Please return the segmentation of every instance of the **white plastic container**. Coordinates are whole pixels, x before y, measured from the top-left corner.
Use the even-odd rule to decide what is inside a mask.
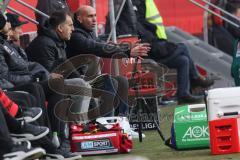
[[[122,128],[124,133],[126,133],[132,137],[133,138],[138,138],[139,136],[137,132],[133,131],[134,130],[130,128],[130,126],[129,121],[127,117],[100,117],[102,118],[97,118],[96,121],[102,124],[107,128],[110,129],[114,124],[119,123],[120,127]],[[145,138],[145,134],[142,134],[142,138]]]
[[[105,125],[105,127],[109,129],[112,128],[113,125],[117,123],[119,123],[120,127],[123,129],[124,133],[130,134],[131,130],[129,122],[130,121],[126,118],[128,117],[100,117],[102,118],[98,118],[95,120],[103,125]]]
[[[233,87],[231,88],[221,88],[213,89],[208,91],[207,101],[208,121],[210,121],[224,118],[228,118],[237,117],[239,114],[240,116],[240,87]]]

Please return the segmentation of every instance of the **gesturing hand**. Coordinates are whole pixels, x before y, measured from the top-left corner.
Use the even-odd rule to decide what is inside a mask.
[[[136,44],[131,50],[130,55],[131,57],[144,56],[148,56],[148,52],[149,52],[151,48],[149,43],[138,43],[140,44]]]

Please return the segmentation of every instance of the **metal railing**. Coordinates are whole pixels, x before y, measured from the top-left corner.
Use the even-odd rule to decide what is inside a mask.
[[[9,6],[10,0],[5,0],[3,4],[1,6],[1,12],[4,13],[7,9],[22,17],[31,22],[38,25],[39,23],[35,20],[21,12]],[[36,8],[21,0],[15,0],[15,1],[24,6],[36,12],[42,16],[47,17],[45,18],[49,18],[50,17],[46,14],[37,9]]]
[[[30,9],[45,17],[48,18],[49,18],[49,15],[48,15],[44,13],[32,6],[25,2],[21,0],[17,0],[15,1]]]
[[[115,18],[114,1],[115,0],[109,0],[109,8],[110,24],[111,30],[109,36],[107,40],[107,42],[111,40],[110,39],[115,43],[117,43],[117,37],[116,30],[116,26],[122,12],[124,6],[126,2],[126,0],[123,0],[123,1],[119,10],[117,14],[117,17]],[[119,69],[118,60],[113,60],[114,66],[114,71],[115,75],[119,75]]]
[[[7,9],[22,17],[31,22],[38,25],[39,23],[35,20],[31,18],[19,11],[14,9],[15,8],[13,8],[9,6],[7,6]]]
[[[234,15],[230,13],[216,5],[212,3],[207,0],[199,0],[200,2],[199,2],[196,0],[189,0],[190,2],[199,7],[203,9],[208,13],[210,13],[220,18],[226,22],[238,28],[240,28],[240,25],[236,23],[222,15],[210,9],[209,8],[210,5],[211,7],[220,11],[226,15],[236,20],[240,21],[240,19]],[[206,42],[208,38],[207,36],[208,34],[206,33],[208,29],[206,24],[207,19],[205,16],[204,22],[205,26],[204,24],[205,31],[204,29],[204,39]],[[205,3],[205,5],[201,4],[200,1],[201,2]]]
[[[114,4],[113,0],[110,0],[111,3],[109,3],[109,8],[111,8],[110,13],[110,18],[111,30],[108,38],[107,41],[107,42],[111,41],[109,40],[112,39],[112,41],[116,43],[117,42],[115,42],[117,38],[116,37],[116,26],[119,19],[123,10],[124,5],[126,4],[126,0],[123,0],[123,1],[117,14],[116,19],[115,18]]]
[[[232,21],[218,13],[213,11],[210,9],[201,4],[195,0],[188,0],[191,2],[201,8],[215,15],[216,16],[217,16],[227,22],[236,27],[240,27],[238,24]],[[240,21],[240,19],[232,14],[217,6],[212,3],[205,0],[200,0],[206,3],[208,5],[213,7],[214,8],[219,10],[223,13],[235,19]]]
[[[116,42],[116,25],[118,20],[120,16],[124,5],[126,1],[127,0],[123,0],[123,2],[119,11],[115,20],[114,9],[114,0],[109,0],[109,7],[110,15],[111,31],[110,35],[108,39],[109,41],[111,37],[112,39],[113,40],[111,41]],[[7,9],[15,13],[29,21],[33,23],[38,25],[40,23],[36,21],[36,20],[13,8],[9,6],[10,0],[5,0],[3,4],[1,6],[1,10],[3,14]],[[36,8],[21,0],[15,0],[15,2],[19,3],[19,4],[24,6],[35,12],[36,12],[42,16],[49,18],[49,15],[46,14],[37,9]],[[117,76],[119,73],[119,67],[117,62],[115,62],[115,72]],[[95,0],[91,0],[91,4],[95,9],[96,7],[96,2]],[[95,29],[96,34],[97,36],[97,26]]]

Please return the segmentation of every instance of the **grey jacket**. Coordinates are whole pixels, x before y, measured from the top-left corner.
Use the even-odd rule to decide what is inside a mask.
[[[43,77],[42,77],[45,81],[48,77],[49,73],[44,67],[37,63],[33,62],[29,62],[25,53],[20,47],[18,48],[13,44],[9,43],[11,42],[6,41],[6,37],[4,35],[0,34],[0,78],[2,79],[0,84],[2,88],[9,88],[10,84],[7,84],[6,80],[14,85],[19,85],[27,83],[32,82],[38,77],[35,76],[45,76]]]

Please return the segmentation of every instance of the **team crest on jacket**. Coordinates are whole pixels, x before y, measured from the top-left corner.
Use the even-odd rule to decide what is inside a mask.
[[[5,45],[3,46],[6,51],[7,52],[11,55],[15,54],[14,53],[14,51],[13,51],[8,47]]]

